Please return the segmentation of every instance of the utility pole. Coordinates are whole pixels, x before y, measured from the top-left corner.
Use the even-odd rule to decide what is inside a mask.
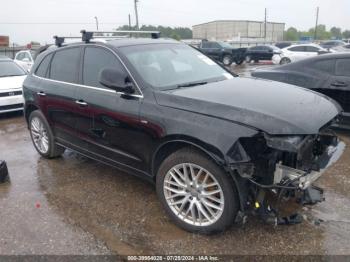
[[[137,4],[138,0],[134,0],[135,15],[136,21],[136,26],[137,30],[139,30],[139,26],[138,13]]]
[[[266,43],[267,33],[267,8],[265,8],[265,12],[264,27],[264,37]]]
[[[131,16],[129,13],[128,18],[129,26],[129,30],[131,30]]]
[[[314,33],[314,40],[317,40],[317,29],[318,25],[319,11],[319,7],[317,7],[316,16],[316,23]]]
[[[98,19],[96,15],[94,18],[96,22],[96,28],[98,32],[99,30],[99,28]]]

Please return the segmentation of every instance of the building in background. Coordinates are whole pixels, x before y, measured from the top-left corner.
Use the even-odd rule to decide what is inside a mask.
[[[266,23],[266,38],[265,35],[265,23],[258,21],[236,20],[218,20],[196,25],[192,27],[194,39],[202,39],[222,41],[264,41],[265,39],[269,42],[282,41],[284,33],[285,23],[281,23],[269,22]]]
[[[0,46],[3,47],[8,47],[9,45],[9,36],[4,36],[0,35]]]

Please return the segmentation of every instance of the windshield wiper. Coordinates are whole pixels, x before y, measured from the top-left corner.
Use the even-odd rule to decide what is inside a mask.
[[[204,85],[208,83],[209,82],[202,81],[204,82],[193,82],[182,84],[177,85],[177,88],[186,87],[191,87],[200,85]]]

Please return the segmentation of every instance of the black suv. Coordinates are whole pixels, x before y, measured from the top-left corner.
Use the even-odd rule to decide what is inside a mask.
[[[245,56],[246,48],[235,48],[229,44],[225,42],[221,42],[202,40],[199,46],[199,50],[206,55],[216,60],[217,61],[222,62],[225,66],[229,66],[234,62],[238,65],[242,64],[245,60]]]
[[[45,159],[61,156],[67,148],[155,183],[159,198],[166,211],[176,224],[191,232],[210,233],[221,231],[253,210],[268,221],[278,222],[280,208],[284,206],[284,199],[291,198],[301,204],[313,204],[322,200],[322,190],[311,185],[321,174],[328,163],[334,162],[341,145],[328,127],[341,111],[339,105],[327,97],[310,91],[285,84],[263,80],[235,77],[212,60],[188,45],[172,40],[136,38],[102,41],[82,37],[85,41],[50,49],[40,54],[24,83],[25,116],[35,148]],[[268,193],[279,203],[274,204]]]

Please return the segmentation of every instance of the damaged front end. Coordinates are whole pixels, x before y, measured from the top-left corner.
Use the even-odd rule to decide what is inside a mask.
[[[243,200],[243,208],[245,211],[252,210],[262,216],[265,221],[276,224],[290,224],[300,222],[300,216],[296,216],[295,212],[300,206],[307,205],[313,205],[324,200],[322,189],[313,185],[313,184],[323,173],[328,167],[338,160],[342,153],[345,146],[330,130],[325,130],[316,135],[284,136],[271,136],[262,132],[257,136],[249,138],[242,138],[238,140],[229,153],[231,163],[230,168],[233,174],[239,174],[240,181],[244,184],[246,191],[241,193]]]

